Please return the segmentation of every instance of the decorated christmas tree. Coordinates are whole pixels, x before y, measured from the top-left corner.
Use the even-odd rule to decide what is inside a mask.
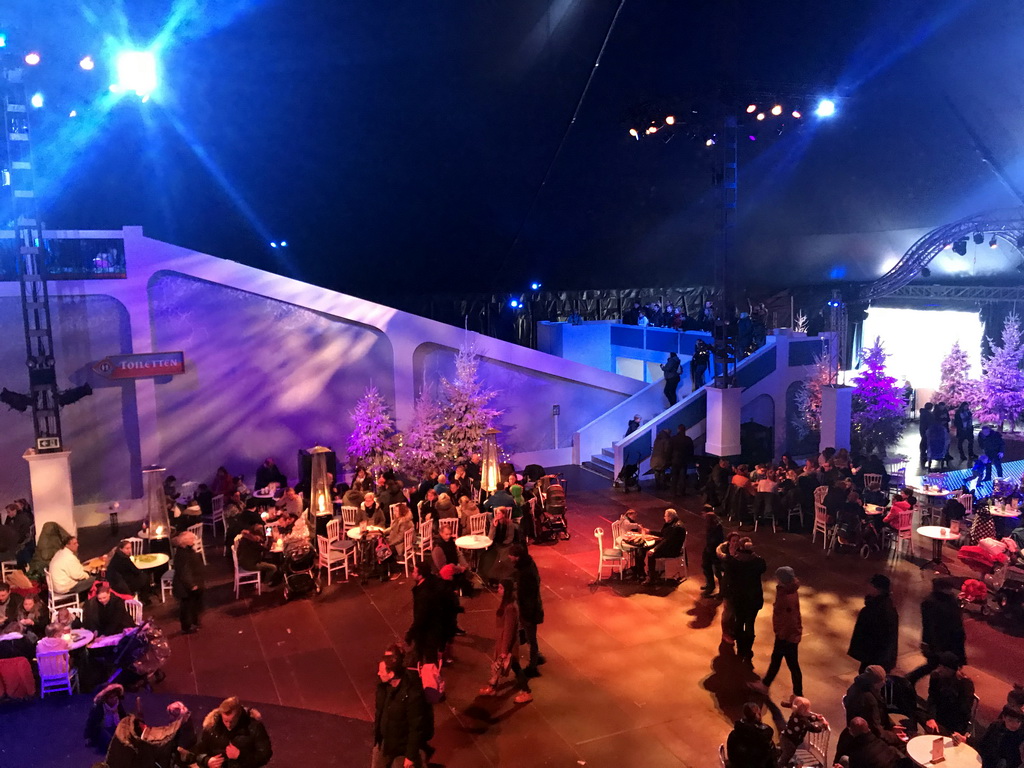
[[[979,396],[979,382],[969,379],[970,365],[967,352],[960,347],[959,343],[955,341],[950,352],[943,360],[940,367],[940,385],[933,395],[932,403],[945,403],[952,408],[957,408],[963,402],[967,402],[971,405],[972,409],[976,409]]]
[[[795,413],[792,423],[800,440],[804,440],[820,432],[821,422],[822,388],[834,382],[830,358],[826,353],[825,355],[815,355],[814,367],[805,380],[799,384],[795,397]]]
[[[369,385],[351,414],[356,426],[349,437],[348,446],[350,460],[376,474],[395,467],[395,438],[394,421],[389,407],[375,386]]]
[[[901,389],[894,377],[887,375],[885,368],[886,354],[878,337],[873,345],[862,350],[862,364],[867,367],[855,380],[852,408],[852,430],[862,452],[867,453],[879,452],[884,454],[886,448],[896,443],[901,436],[905,422],[904,404]]]
[[[451,463],[448,453],[443,410],[435,395],[425,386],[415,403],[413,418],[408,430],[398,437],[399,447],[398,451],[401,467],[416,477],[426,477],[446,470]]]
[[[1024,375],[1021,370],[1021,363],[1024,358],[1024,348],[1019,317],[1013,312],[1005,318],[999,345],[989,338],[991,354],[982,360],[983,375],[980,386],[980,415],[982,420],[993,421],[1000,429],[1004,421],[1008,420],[1013,432],[1016,421],[1024,410]]]
[[[473,348],[464,345],[457,354],[455,360],[455,375],[452,380],[442,379],[441,385],[444,432],[446,455],[451,461],[480,451],[485,433],[502,413],[490,406],[496,395],[495,391],[485,388],[479,377],[479,360]]]

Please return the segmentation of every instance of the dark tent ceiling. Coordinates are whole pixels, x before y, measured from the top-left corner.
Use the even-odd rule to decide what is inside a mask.
[[[917,235],[886,231],[929,228],[978,210],[1021,203],[1009,187],[1024,188],[1020,134],[1024,119],[1024,5],[1017,0],[837,0],[729,1],[627,0],[620,5],[619,0],[471,0],[356,3],[334,0],[125,2],[13,2],[9,50],[39,47],[45,64],[29,74],[49,96],[37,117],[37,163],[49,226],[71,229],[143,224],[150,235],[381,301],[394,292],[517,289],[536,279],[553,288],[695,283],[708,280],[713,216],[709,149],[680,135],[671,141],[630,139],[630,118],[643,103],[686,103],[694,94],[710,94],[726,82],[803,83],[812,91],[848,93],[835,119],[741,147],[741,282],[778,284],[873,276]],[[177,18],[162,57],[164,87],[154,103],[120,103],[101,119],[74,64],[85,52],[100,56],[104,35],[145,44],[170,24]],[[67,127],[67,108],[82,104],[74,132]],[[270,249],[268,242],[287,238],[289,249]],[[996,267],[1020,260],[1006,253]],[[607,38],[601,67],[592,67]]]

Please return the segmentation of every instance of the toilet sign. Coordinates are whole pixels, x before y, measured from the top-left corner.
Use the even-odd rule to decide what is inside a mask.
[[[132,379],[181,374],[185,372],[184,353],[177,352],[132,354],[109,356],[93,364],[93,369],[96,373],[111,379]]]

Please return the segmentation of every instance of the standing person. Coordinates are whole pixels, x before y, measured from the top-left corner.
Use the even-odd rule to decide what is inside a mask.
[[[664,393],[668,401],[669,407],[675,405],[678,399],[677,394],[677,390],[681,377],[681,362],[676,352],[670,352],[667,361],[660,366],[664,373]]]
[[[928,448],[927,433],[929,428],[935,423],[934,403],[927,403],[922,407],[919,416],[920,452],[921,465],[924,465],[928,458]]]
[[[430,731],[429,704],[426,700],[420,680],[414,671],[407,669],[399,654],[387,654],[378,666],[379,683],[376,689],[373,750],[371,768],[392,768],[399,765],[403,768],[422,768],[426,763],[423,751],[432,735]]]
[[[664,490],[666,486],[665,479],[665,472],[672,463],[673,454],[672,445],[672,437],[668,429],[661,429],[654,441],[650,459],[650,469],[654,472],[655,480],[655,487],[657,491]],[[673,468],[672,482],[675,486],[675,473]]]
[[[480,690],[480,694],[486,696],[497,695],[496,687],[501,679],[510,671],[514,674],[519,692],[514,699],[515,703],[528,703],[533,699],[527,678],[520,664],[519,657],[519,610],[515,593],[515,584],[510,578],[499,583],[498,592],[500,602],[496,613],[497,634],[494,654],[491,665],[489,684]]]
[[[955,413],[953,421],[956,433],[956,441],[961,461],[967,461],[964,450],[965,441],[969,452],[969,458],[973,461],[976,457],[974,447],[974,430],[973,417],[969,403],[965,401],[961,403]]]
[[[535,562],[523,545],[517,544],[510,549],[510,556],[514,564],[520,623],[530,650],[529,662],[523,673],[528,677],[536,677],[540,675],[538,667],[546,661],[540,652],[537,637],[537,628],[544,620],[544,614],[539,572]]]
[[[732,585],[730,578],[732,571],[732,565],[739,550],[741,535],[737,532],[732,530],[727,536],[725,541],[717,547],[716,554],[720,562],[720,595],[723,599],[723,609],[721,619],[721,628],[722,634],[721,645],[732,647],[735,643],[736,631],[736,619]]]
[[[763,685],[768,689],[781,668],[782,659],[785,659],[792,678],[793,693],[782,702],[783,706],[790,706],[795,697],[803,697],[802,676],[798,658],[799,643],[802,638],[802,623],[798,591],[800,583],[791,567],[786,566],[776,569],[777,586],[772,619],[775,641],[768,670],[762,680]]]
[[[695,454],[693,439],[686,434],[686,427],[683,423],[677,427],[677,432],[671,439],[671,482],[673,496],[677,497],[686,493],[689,468],[693,463]]]
[[[858,673],[863,673],[869,665],[881,666],[887,674],[895,667],[898,651],[899,616],[891,595],[891,580],[883,574],[875,574],[869,581],[871,590],[865,598],[865,604],[858,614],[849,645],[848,655],[860,662]]]
[[[195,551],[196,537],[192,532],[187,531],[178,537],[174,561],[174,575],[172,585],[172,593],[179,600],[180,622],[183,634],[193,634],[200,626],[200,618],[205,584],[202,559],[199,553]]]
[[[721,564],[717,554],[717,549],[724,541],[725,533],[720,519],[713,511],[704,513],[706,524],[705,544],[702,553],[702,568],[705,579],[705,584],[702,589],[702,593],[709,597],[715,592],[716,582],[716,576],[720,586],[722,581],[722,575]]]
[[[635,414],[632,418],[627,424],[627,429],[624,436],[628,436],[634,432],[640,427],[642,422],[642,418],[640,414]]]
[[[961,666],[967,663],[965,648],[966,639],[961,610],[958,600],[949,590],[946,582],[941,578],[935,578],[932,583],[932,592],[921,604],[922,634],[921,650],[927,662],[908,673],[905,679],[914,686],[921,678],[935,670],[939,664],[940,654],[948,652],[953,654]]]
[[[431,565],[425,562],[421,562],[416,565],[414,574],[413,597],[413,620],[405,638],[406,642],[411,644],[418,658],[422,663],[437,664],[441,654],[450,639],[445,624],[445,599],[440,578],[431,572]]]
[[[755,636],[755,622],[757,615],[763,606],[763,596],[762,577],[766,570],[765,560],[754,552],[754,544],[748,536],[740,540],[738,550],[734,558],[727,562],[729,588],[735,610],[737,654],[740,659],[752,662]]]
[[[702,339],[696,342],[694,353],[690,361],[690,369],[692,388],[694,392],[704,385],[707,370],[709,365],[710,352],[710,348]]]
[[[204,718],[201,732],[195,748],[196,763],[203,768],[261,768],[269,762],[273,754],[271,742],[258,710],[242,706],[237,697],[229,697],[222,702]]]
[[[986,466],[984,480],[987,481],[991,479],[991,471],[994,464],[996,472],[996,477],[1002,477],[1002,461],[1005,447],[1002,433],[988,425],[981,427],[978,437],[978,446],[982,454],[988,457],[990,463]]]

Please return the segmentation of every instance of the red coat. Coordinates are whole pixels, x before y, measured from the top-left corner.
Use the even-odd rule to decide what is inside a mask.
[[[776,597],[773,610],[773,629],[777,639],[792,643],[799,643],[802,637],[802,621],[801,617],[798,590],[800,585],[798,579],[788,584],[778,584],[776,588]]]

